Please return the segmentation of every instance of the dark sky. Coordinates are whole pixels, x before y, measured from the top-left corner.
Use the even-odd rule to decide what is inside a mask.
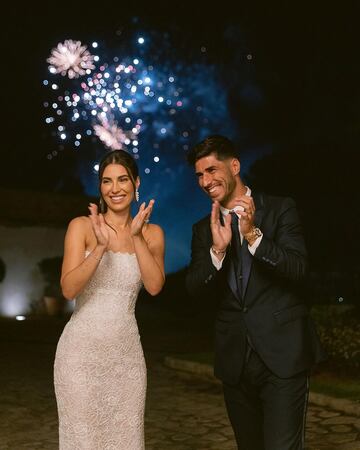
[[[331,152],[340,154],[342,146],[357,147],[360,129],[359,104],[359,84],[360,76],[358,27],[359,11],[351,2],[343,2],[333,6],[328,2],[240,2],[237,12],[230,3],[222,2],[211,8],[204,3],[148,2],[131,5],[120,2],[88,7],[83,2],[59,3],[42,6],[9,6],[10,12],[3,14],[1,28],[3,80],[1,90],[3,117],[1,153],[2,162],[0,184],[7,187],[68,192],[79,190],[79,179],[84,184],[84,174],[100,154],[92,145],[80,158],[70,146],[49,162],[47,155],[59,145],[44,124],[44,94],[42,83],[47,69],[46,58],[57,43],[70,38],[90,43],[95,37],[104,47],[113,49],[124,44],[139,29],[153,34],[154,56],[158,57],[158,66],[179,62],[178,72],[184,71],[183,83],[190,103],[199,88],[199,84],[207,85],[206,70],[211,67],[212,92],[204,90],[202,101],[207,105],[210,121],[204,130],[198,122],[189,139],[190,146],[208,132],[229,134],[240,147],[245,175],[253,162],[278,149],[314,148],[318,142],[333,142]],[[164,227],[168,239],[167,268],[172,271],[183,267],[188,262],[191,231],[191,224],[204,215],[209,207],[208,201],[197,189],[191,172],[174,143],[167,155],[165,147],[161,151],[165,164],[143,179],[143,199],[156,196],[158,209],[153,218]],[[144,156],[138,161],[142,170],[146,160],[146,150],[139,149]],[[93,193],[90,176],[84,187],[86,192]],[[222,93],[217,107],[209,100]],[[201,47],[206,47],[206,56],[200,52]],[[175,132],[172,139],[175,144],[178,136]]]

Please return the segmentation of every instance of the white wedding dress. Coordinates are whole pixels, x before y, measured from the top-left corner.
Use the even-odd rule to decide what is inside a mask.
[[[144,450],[144,413],[146,390],[146,367],[135,315],[135,306],[137,297],[142,284],[136,254],[108,252],[104,254],[96,271],[84,290],[77,298],[74,311],[71,318],[65,327],[58,343],[54,367],[54,380],[59,419],[59,434],[60,450]]]

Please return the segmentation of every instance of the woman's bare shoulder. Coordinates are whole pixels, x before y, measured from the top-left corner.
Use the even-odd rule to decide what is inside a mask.
[[[69,222],[68,226],[68,230],[78,231],[82,231],[86,232],[90,230],[91,228],[91,223],[89,217],[85,216],[79,216],[74,218]]]
[[[152,224],[147,224],[144,231],[145,236],[150,239],[164,239],[164,234],[163,230],[159,225],[150,223]]]

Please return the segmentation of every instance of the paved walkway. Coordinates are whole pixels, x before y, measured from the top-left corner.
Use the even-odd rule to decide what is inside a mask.
[[[57,439],[57,415],[52,383],[52,366],[56,341],[63,324],[58,321],[45,321],[33,324],[29,321],[19,323],[9,322],[0,323],[0,354],[1,358],[0,381],[0,450],[54,450],[58,448]],[[159,339],[144,337],[149,378],[146,418],[146,450],[217,450],[236,449],[232,432],[225,413],[220,386],[184,375],[179,376],[178,372],[163,366],[164,353],[158,351]],[[360,450],[360,418],[352,417],[328,409],[310,405],[307,420],[307,450]],[[163,341],[170,345],[169,340],[163,337]]]

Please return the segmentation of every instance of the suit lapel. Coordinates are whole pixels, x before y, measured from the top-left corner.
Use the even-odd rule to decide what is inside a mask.
[[[242,271],[242,296],[239,292],[237,284],[237,277],[234,263],[231,257],[226,261],[225,259],[224,263],[227,264],[227,278],[229,286],[231,290],[235,297],[240,301],[245,297],[246,292],[251,272],[253,257],[249,251],[247,245],[242,246],[242,264],[243,262]],[[262,194],[255,194],[253,195],[256,210],[255,213],[255,218],[254,220],[255,226],[260,228],[263,219],[264,213],[264,200]],[[209,218],[209,239],[210,247],[212,242],[212,238],[210,228],[210,215]],[[224,225],[223,216],[220,213],[220,220],[222,225]]]
[[[249,251],[246,244],[242,246],[242,295],[244,299],[245,297],[252,266],[253,261],[253,257]],[[254,222],[256,227],[260,228],[262,221],[264,213],[264,200],[262,194],[256,194],[253,196],[255,205],[255,215]]]
[[[227,257],[224,262],[227,266],[226,271],[227,269],[227,280],[230,288],[234,296],[240,301],[241,301],[241,296],[239,292],[237,282],[237,278],[234,261],[233,260],[228,253]],[[220,221],[222,226],[224,226],[224,220],[222,214],[220,214]],[[212,240],[211,233],[210,234],[210,240]]]

